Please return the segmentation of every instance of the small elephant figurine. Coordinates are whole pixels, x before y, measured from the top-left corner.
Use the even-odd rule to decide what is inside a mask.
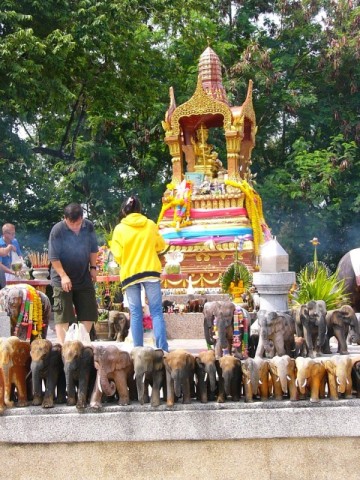
[[[115,340],[118,342],[124,342],[126,337],[128,336],[130,325],[130,320],[129,315],[123,312],[113,310],[109,311],[109,315],[108,320],[109,329],[108,340]]]
[[[116,345],[108,345],[106,346],[98,346],[94,347],[94,363],[97,373],[95,385],[91,396],[90,407],[96,409],[101,409],[102,394],[111,397],[117,392],[119,399],[119,405],[128,405],[130,402],[130,395],[129,390],[130,382],[134,372],[132,362],[129,353],[121,350]]]
[[[76,405],[77,409],[84,409],[94,386],[96,375],[96,370],[94,364],[94,358],[93,347],[85,345],[80,341],[76,340],[68,340],[70,341],[65,341],[62,347],[62,357],[64,368],[66,382],[67,400],[67,405],[71,406]]]
[[[355,358],[352,358],[352,379],[353,391],[354,389],[357,397],[358,398],[360,398],[360,356],[356,356]]]
[[[14,335],[9,337],[0,339],[0,410],[3,410],[4,406],[9,407],[13,407],[14,403],[11,399],[11,394],[12,386],[15,386],[17,394],[17,406],[23,407],[28,405],[28,398],[27,393],[26,378],[30,371],[30,344],[21,340]]]
[[[323,300],[312,300],[304,304],[303,304],[293,310],[294,320],[295,318],[296,336],[304,338],[304,341],[308,356],[314,358],[321,355],[321,349],[325,341],[326,327],[326,322],[325,318],[327,313],[326,304]]]
[[[295,384],[296,378],[296,369],[295,360],[288,355],[280,356],[275,356],[269,360],[269,368],[272,379],[273,389],[273,395],[275,400],[283,400],[283,394],[289,395],[290,401],[296,401],[298,398],[297,389]]]
[[[36,295],[40,298],[42,307],[42,326],[41,337],[46,339],[47,330],[51,317],[51,304],[49,298],[42,292],[28,285],[24,284],[25,285],[8,285],[0,290],[0,304],[10,318],[11,331],[11,335],[15,335],[23,340],[27,340],[28,330],[27,325],[24,326],[20,324],[20,328],[17,328],[19,315],[26,299],[29,294],[28,291],[31,290],[31,293]],[[32,332],[29,339],[32,342],[36,337],[37,339],[38,331],[36,335]]]
[[[352,360],[350,356],[346,355],[342,356],[335,355],[326,359],[324,362],[328,377],[328,384],[329,398],[332,400],[338,400],[340,394],[344,394],[347,399],[352,398]]]
[[[43,339],[36,339],[31,344],[30,354],[31,358],[31,363],[33,398],[32,405],[37,406],[41,404],[43,408],[50,408],[54,407],[55,394],[56,392],[56,403],[65,403],[66,399],[66,383],[61,352],[62,348],[60,344],[52,344],[51,340]],[[42,383],[43,379],[45,384],[45,392],[43,396]]]
[[[217,388],[217,378],[219,374],[219,367],[218,362],[215,358],[215,354],[214,350],[201,351],[195,358],[195,373],[197,380],[196,389],[197,399],[202,403],[207,403],[209,399],[214,399]]]
[[[314,359],[307,357],[297,357],[295,361],[297,373],[296,374],[296,386],[298,389],[300,395],[300,399],[305,399],[310,394],[310,402],[319,402],[319,398],[325,398],[325,392],[326,378],[327,380],[325,365],[320,359]]]
[[[166,371],[167,397],[167,406],[173,406],[175,401],[175,395],[178,399],[183,395],[183,403],[187,404],[191,403],[191,398],[194,392],[195,357],[190,353],[182,349],[177,349],[164,355],[164,363]]]
[[[235,305],[229,301],[216,301],[212,302],[208,302],[204,304],[203,312],[204,318],[204,332],[206,341],[208,345],[215,345],[215,350],[216,358],[220,358],[224,354],[229,354],[232,352],[232,348],[234,328],[234,319]]]
[[[160,405],[160,392],[161,388],[166,389],[165,370],[163,358],[164,357],[164,353],[162,349],[155,349],[149,346],[139,346],[133,348],[130,354],[134,367],[134,372],[136,383],[138,399],[141,405],[145,403],[149,402],[149,386],[151,386],[151,406],[156,407]]]
[[[223,355],[219,360],[220,371],[219,378],[219,392],[217,400],[218,403],[224,403],[227,398],[231,397],[231,401],[239,401],[241,393],[241,360],[231,355]]]
[[[354,309],[348,305],[344,305],[338,309],[328,311],[326,315],[326,320],[327,332],[324,346],[323,353],[331,353],[329,342],[330,342],[331,337],[335,336],[338,342],[338,353],[345,355],[349,354],[346,340],[350,331],[352,341],[356,343],[359,341],[359,324]]]
[[[259,387],[259,380],[260,382],[259,374],[259,370],[258,365],[254,359],[249,357],[245,360],[241,360],[242,380],[245,398],[246,403],[254,401],[254,398],[257,394]]]
[[[259,342],[256,351],[256,356],[263,357],[265,353],[268,358],[271,358],[275,356],[292,355],[295,349],[294,334],[295,336],[295,322],[291,315],[281,312],[263,310],[259,310],[257,314],[259,326]]]

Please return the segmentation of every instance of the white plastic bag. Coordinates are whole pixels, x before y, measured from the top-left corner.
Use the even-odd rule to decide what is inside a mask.
[[[66,333],[65,337],[65,341],[77,340],[81,342],[85,345],[91,345],[91,343],[90,336],[85,327],[82,323],[78,324],[74,323],[69,326],[69,328]]]

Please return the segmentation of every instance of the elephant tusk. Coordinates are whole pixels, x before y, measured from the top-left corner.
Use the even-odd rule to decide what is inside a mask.
[[[291,381],[291,378],[288,374],[287,376],[287,380],[290,381]]]
[[[98,388],[99,389],[102,394],[103,392],[103,391],[101,387],[100,377],[98,374],[97,378]]]
[[[336,381],[338,385],[341,385],[341,383],[338,376],[337,378],[336,376]]]
[[[349,381],[346,377],[346,384],[348,384],[349,386]]]
[[[248,385],[251,381],[251,379],[248,379],[247,383]]]
[[[262,385],[264,383],[260,380],[259,379],[259,384]]]
[[[145,381],[145,374],[144,372],[142,379],[143,384]]]
[[[298,387],[299,385],[297,377],[295,380],[295,386]]]
[[[307,380],[305,379],[303,384],[302,387],[303,388],[306,386]]]
[[[207,380],[208,374],[206,371],[204,378],[205,383]]]
[[[136,373],[134,372],[133,378],[135,381],[136,377]]]
[[[280,377],[277,377],[277,378],[276,382],[280,382]]]

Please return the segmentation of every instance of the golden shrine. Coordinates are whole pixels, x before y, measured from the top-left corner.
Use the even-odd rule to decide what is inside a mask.
[[[236,249],[241,250],[242,261],[252,272],[257,266],[260,245],[270,233],[263,217],[261,198],[251,186],[251,153],[254,147],[257,128],[252,99],[252,81],[249,82],[246,99],[241,106],[230,106],[222,82],[221,66],[219,58],[209,46],[200,56],[197,86],[194,95],[180,106],[176,106],[174,91],[170,87],[170,104],[162,123],[165,131],[165,142],[169,147],[172,163],[172,180],[162,197],[162,207],[158,221],[160,232],[170,246],[169,252],[180,251],[183,255],[180,272],[186,277],[191,276],[192,286],[198,288],[219,288],[221,275],[233,261]],[[220,159],[214,145],[208,143],[213,129],[219,129],[224,136],[226,148],[226,158]],[[168,288],[180,288],[186,285],[185,280],[164,278],[162,286]]]

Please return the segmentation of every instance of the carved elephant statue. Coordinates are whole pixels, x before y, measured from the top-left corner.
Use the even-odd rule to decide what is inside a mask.
[[[81,341],[75,340],[65,341],[62,347],[62,357],[64,368],[66,382],[67,400],[67,405],[72,406],[76,405],[77,409],[81,410],[85,408],[89,399],[90,395],[93,390],[96,376],[96,370],[94,364],[94,355],[92,346],[84,345]]]
[[[283,312],[260,310],[258,312],[259,334],[259,340],[256,352],[256,356],[263,357],[265,353],[267,358],[271,358],[276,355],[281,356],[286,354],[290,356],[293,354],[295,347],[295,342],[294,338],[295,332],[295,322],[291,315]]]
[[[357,398],[360,398],[360,357],[359,355],[354,358],[350,359],[352,360],[352,379],[353,391],[355,391]]]
[[[164,355],[164,363],[166,371],[167,395],[167,406],[173,406],[175,401],[175,396],[178,398],[183,397],[183,403],[187,404],[191,403],[191,399],[194,394],[195,357],[190,353],[182,349],[176,349]]]
[[[51,317],[51,304],[49,298],[42,292],[25,284],[23,285],[9,285],[0,290],[0,305],[10,318],[11,331],[11,335],[17,335],[21,340],[26,340],[27,333],[27,327],[21,324],[16,329],[20,312],[29,288],[40,298],[42,307],[42,326],[41,337],[46,339],[47,330]],[[34,340],[38,336],[32,333],[30,339],[30,341]]]
[[[51,340],[43,339],[36,339],[31,344],[30,354],[31,356],[31,364],[33,399],[32,403],[35,407],[41,404],[43,408],[50,408],[54,407],[55,393],[56,395],[56,403],[65,403],[66,399],[66,383],[61,352],[62,348],[60,344],[52,344]],[[45,392],[43,395],[42,386],[43,380],[45,384]]]
[[[310,402],[319,402],[319,398],[325,398],[326,371],[324,363],[319,359],[306,358],[302,357],[297,357],[295,361],[296,363],[296,385],[298,389],[300,399],[306,399],[310,394]]]
[[[326,326],[326,303],[322,300],[311,300],[305,304],[301,305],[293,310],[293,314],[295,322],[296,333],[297,337],[303,337],[308,356],[314,358],[321,355],[321,349],[325,342]]]
[[[243,387],[245,398],[245,402],[253,402],[258,392],[260,381],[258,364],[256,362],[253,358],[250,357],[245,360],[241,360],[242,380]]]
[[[129,353],[121,350],[115,345],[108,345],[106,346],[98,346],[94,347],[94,363],[97,373],[95,385],[91,396],[90,407],[96,409],[100,409],[102,405],[102,397],[103,393],[109,397],[113,396],[117,392],[119,398],[118,405],[128,405],[130,402],[130,393],[133,399],[132,389],[133,375],[134,371],[132,362]]]
[[[338,400],[340,394],[344,394],[346,399],[352,398],[352,378],[351,374],[352,370],[352,362],[351,357],[347,355],[341,356],[335,355],[323,361],[324,362],[328,377],[328,382],[329,398],[332,400]]]
[[[339,280],[344,280],[344,287],[345,293],[349,294],[349,305],[354,308],[355,312],[360,312],[360,279],[359,272],[355,273],[353,265],[352,258],[354,259],[355,264],[360,264],[360,248],[351,250],[344,255],[340,260],[337,267],[337,276]]]
[[[296,369],[295,360],[288,355],[281,356],[275,356],[269,360],[269,368],[272,379],[273,391],[274,400],[282,400],[284,395],[289,395],[290,401],[295,401],[298,399],[297,390],[295,383],[296,379]]]
[[[151,406],[156,407],[160,405],[160,392],[162,387],[166,397],[166,382],[164,362],[163,360],[164,354],[163,349],[155,349],[149,346],[139,346],[133,348],[130,354],[134,367],[134,371],[136,383],[138,400],[142,406],[145,403],[149,402],[149,385],[151,388]]]
[[[0,338],[0,372],[2,388],[2,395],[0,390],[0,410],[4,407],[12,407],[14,403],[11,398],[12,387],[15,385],[17,397],[17,406],[25,407],[28,403],[28,395],[26,382],[26,378],[30,371],[30,344],[19,339],[18,337],[10,336],[9,338]]]
[[[235,305],[229,301],[219,301],[215,302],[209,302],[205,303],[203,312],[204,316],[204,330],[205,338],[209,346],[210,345],[215,345],[215,350],[216,358],[220,358],[224,354],[230,354],[232,351],[234,324],[234,317]]]
[[[217,380],[219,369],[218,362],[215,358],[215,354],[214,350],[206,350],[198,353],[195,357],[195,373],[197,380],[196,389],[197,399],[202,403],[207,403],[209,399],[214,399],[217,388]]]
[[[119,342],[124,342],[126,337],[127,337],[129,332],[130,326],[130,321],[129,314],[113,310],[109,311],[108,324],[109,328],[108,339],[111,340],[115,340]]]
[[[359,324],[355,312],[351,306],[347,305],[344,305],[338,309],[327,311],[326,317],[327,333],[323,349],[323,353],[331,353],[329,341],[330,342],[331,337],[335,336],[338,342],[338,353],[345,355],[349,353],[347,346],[347,337],[349,335],[354,343],[359,343]]]
[[[219,376],[218,385],[219,385],[218,389],[219,391],[217,401],[219,403],[224,403],[230,396],[232,401],[239,401],[241,394],[241,360],[231,355],[223,355],[219,360],[220,371]]]

